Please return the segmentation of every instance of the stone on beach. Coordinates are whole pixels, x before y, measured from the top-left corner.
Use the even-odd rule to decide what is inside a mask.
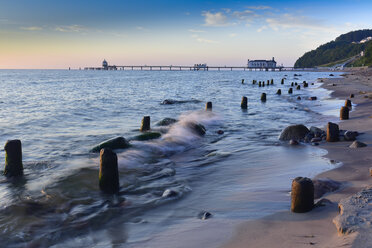
[[[307,212],[313,209],[314,205],[314,186],[312,180],[308,178],[304,177],[297,177],[292,181],[291,200],[291,211],[297,213],[302,213]]]
[[[198,216],[201,220],[205,220],[211,218],[212,216],[213,215],[209,212],[207,211],[203,211],[199,213]]]
[[[91,151],[92,152],[96,153],[100,152],[101,149],[105,148],[109,148],[113,150],[118,149],[124,149],[130,147],[130,145],[128,141],[123,137],[115,137],[117,138],[110,139],[103,142],[92,148]]]
[[[314,198],[317,199],[328,193],[333,192],[341,188],[342,183],[329,179],[315,179],[314,181],[313,179],[314,189]]]
[[[344,134],[344,139],[347,141],[353,141],[357,139],[355,138],[359,135],[358,134],[357,132],[350,131],[346,131]]]
[[[365,147],[368,145],[364,143],[359,141],[355,141],[348,147],[353,148],[360,148]]]
[[[343,120],[348,120],[349,118],[349,108],[344,106],[345,107],[341,107],[340,112],[340,119]]]
[[[248,102],[248,101],[247,97],[244,96],[242,97],[241,106],[242,109],[247,109],[248,105],[247,106]]]
[[[310,132],[308,128],[305,126],[301,124],[297,125],[292,125],[287,127],[282,131],[280,135],[279,140],[286,141],[293,139],[296,140],[301,140],[305,138],[306,134],[307,134]]]
[[[155,124],[158,126],[168,126],[177,122],[177,120],[172,118],[164,118],[164,119],[160,121],[157,123]]]
[[[328,122],[327,127],[327,136],[326,138],[327,142],[334,142],[339,141],[339,126],[337,124],[330,122]]]
[[[3,174],[8,177],[13,177],[22,176],[23,174],[22,152],[22,145],[20,140],[8,140],[5,145],[4,147],[5,153],[5,166]]]
[[[133,139],[132,137],[133,140],[142,141],[150,140],[159,138],[160,136],[161,138],[161,133],[157,132],[146,132],[144,133],[134,137]]]
[[[140,130],[141,132],[150,130],[150,116],[144,116],[142,120]]]
[[[119,190],[119,177],[118,168],[117,155],[109,148],[105,148],[100,150],[100,159],[99,182],[99,186],[102,191],[109,194],[113,194],[118,192]]]
[[[189,128],[195,133],[200,136],[201,136],[205,135],[206,131],[205,127],[201,124],[199,123],[189,122],[188,124],[187,122],[187,127]]]
[[[299,142],[297,140],[293,139],[292,138],[289,142],[290,145],[299,145]]]

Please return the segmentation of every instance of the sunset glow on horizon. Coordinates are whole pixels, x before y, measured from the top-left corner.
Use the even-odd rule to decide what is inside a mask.
[[[370,1],[315,1],[303,3],[292,1],[133,1],[126,0],[105,2],[101,1],[48,1],[44,0],[30,1],[25,0],[13,1],[0,1],[0,69],[54,69],[76,68],[88,66],[99,66],[104,58],[111,64],[122,65],[191,65],[197,63],[206,63],[210,65],[222,65],[241,66],[246,65],[248,59],[270,59],[274,56],[279,65],[292,66],[298,57],[324,43],[332,40],[342,33],[372,27],[372,20],[369,13],[372,6]]]

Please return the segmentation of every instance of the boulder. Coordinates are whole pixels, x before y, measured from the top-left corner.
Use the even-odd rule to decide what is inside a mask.
[[[175,191],[170,189],[167,189],[163,192],[162,197],[166,198],[169,197],[175,197],[179,194]]]
[[[314,134],[310,132],[306,134],[304,140],[304,141],[308,143],[308,142],[312,142],[310,141],[314,138]]]
[[[164,118],[164,119],[156,123],[157,126],[168,126],[177,122],[177,120],[172,118]]]
[[[146,132],[142,134],[134,137],[132,140],[143,141],[149,140],[156,139],[160,137],[161,137],[161,133],[157,132]]]
[[[220,135],[224,134],[224,131],[223,130],[219,130],[215,132]]]
[[[289,142],[290,145],[299,145],[299,142],[297,140],[291,139]]]
[[[206,131],[205,127],[201,124],[199,123],[189,122],[188,124],[187,122],[187,127],[191,129],[194,133],[200,136],[201,136],[205,135]]]
[[[116,149],[124,149],[130,147],[130,145],[128,141],[123,137],[115,137],[117,138],[110,139],[99,144],[91,149],[90,152],[98,153],[101,149],[105,148],[109,148],[113,150]]]
[[[356,138],[358,134],[359,133],[351,131],[347,131],[344,133],[344,137],[345,141],[352,141],[356,140]]]
[[[305,126],[301,124],[299,125],[292,125],[285,128],[280,135],[279,140],[290,140],[292,139],[297,140],[301,140],[305,138],[306,134],[307,134],[310,132],[308,128]]]
[[[329,179],[315,179],[313,180],[314,188],[314,198],[317,199],[328,193],[333,192],[341,188],[342,183]]]
[[[310,128],[310,132],[314,134],[314,137],[320,137],[324,132],[323,130],[314,126],[311,126]]]
[[[368,145],[359,141],[355,141],[348,147],[353,148],[360,148],[365,147]]]
[[[317,98],[316,96],[315,96],[311,96],[313,97],[309,97],[309,100],[313,101],[318,99]]]
[[[212,214],[209,212],[207,211],[203,211],[199,213],[198,216],[200,219],[204,220],[208,219],[212,217]]]
[[[315,137],[313,138],[312,138],[310,142],[312,143],[315,142],[321,142],[322,140],[322,138],[320,137]]]

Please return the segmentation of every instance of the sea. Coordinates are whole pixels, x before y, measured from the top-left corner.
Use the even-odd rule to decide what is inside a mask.
[[[326,150],[307,144],[292,146],[278,140],[281,131],[290,124],[322,127],[329,121],[336,121],[342,101],[330,97],[331,92],[320,87],[322,83],[317,79],[330,77],[329,72],[295,71],[105,71],[64,70],[0,70],[0,144],[5,144],[7,140],[18,139],[22,142],[24,177],[13,179],[0,175],[0,243],[2,247],[217,247],[231,236],[236,225],[244,221],[257,219],[290,208],[290,193],[291,181],[298,176],[312,177],[323,171],[339,166],[325,158]],[[117,150],[120,185],[120,192],[115,195],[108,195],[100,191],[98,181],[100,155],[89,151],[103,141],[120,136],[126,138],[131,144],[131,148]],[[151,116],[151,129],[162,134],[158,139],[143,141],[132,140],[138,134],[143,116]],[[203,137],[194,132],[187,123],[203,124],[207,133]],[[178,121],[170,126],[157,126],[163,118],[172,118]],[[260,87],[251,80],[266,81],[273,79],[274,84]],[[288,95],[291,82],[301,84],[301,88]],[[248,97],[248,110],[240,109],[242,96]],[[1,174],[5,163],[5,152],[0,148]],[[210,100],[213,105],[212,111],[205,111],[205,105]],[[267,93],[266,103],[260,100],[261,93]],[[310,83],[308,88],[302,88],[302,81]],[[307,100],[311,96],[317,96],[317,101]],[[278,89],[282,89],[282,95],[276,95]],[[174,104],[163,104],[165,99]],[[337,78],[338,72],[332,72]]]

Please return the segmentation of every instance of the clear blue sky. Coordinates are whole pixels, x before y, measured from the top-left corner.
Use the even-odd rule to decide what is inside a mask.
[[[56,68],[98,66],[105,57],[111,64],[183,64],[206,63],[210,65],[245,65],[247,59],[269,59],[274,56],[278,62],[290,66],[305,52],[333,39],[343,33],[357,29],[372,28],[372,19],[371,15],[372,1],[309,1],[305,2],[295,1],[208,1],[202,0],[174,1],[115,0],[117,1],[77,0],[54,1],[48,0],[0,0],[0,68]]]

